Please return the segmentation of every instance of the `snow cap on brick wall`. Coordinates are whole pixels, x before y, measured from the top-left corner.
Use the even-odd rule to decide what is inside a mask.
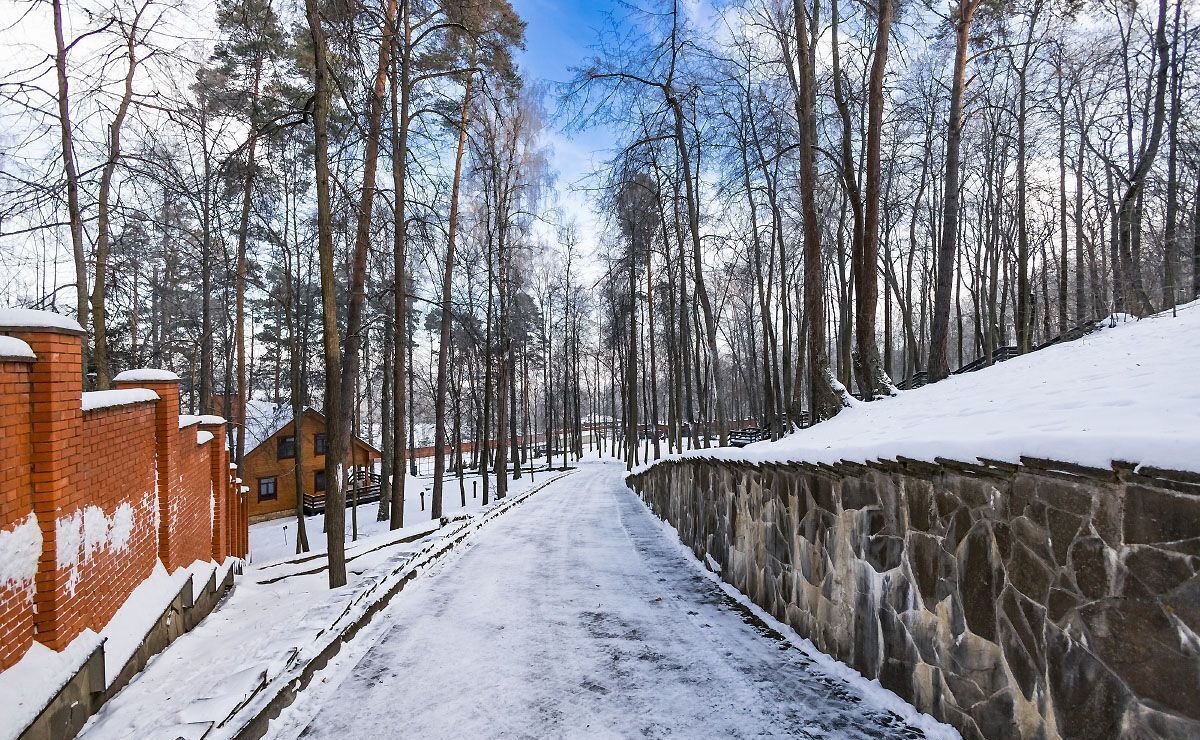
[[[82,334],[83,330],[76,320],[53,312],[21,308],[5,308],[0,310],[0,328],[9,329],[59,329]]]
[[[15,337],[5,336],[0,336],[0,359],[21,359],[36,360],[36,355],[26,342]]]
[[[179,375],[166,370],[150,368],[143,368],[123,371],[112,379],[116,382],[147,382],[180,381]]]
[[[209,425],[217,425],[226,423],[226,419],[218,415],[210,414],[197,416],[200,424]]]
[[[83,392],[82,397],[82,410],[84,411],[128,405],[138,403],[156,401],[160,398],[154,390],[139,388],[129,388],[103,391]]]
[[[213,440],[213,435],[211,432],[203,431],[197,431],[197,445],[203,445]]]

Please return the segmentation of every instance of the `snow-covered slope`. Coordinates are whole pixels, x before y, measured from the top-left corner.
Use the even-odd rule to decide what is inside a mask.
[[[1184,471],[1200,471],[1200,300],[1179,307],[1177,318],[1168,313],[1138,321],[1105,322],[1101,331],[975,372],[958,376],[887,399],[846,409],[833,419],[772,442],[757,443],[741,449],[725,448],[683,454],[755,462],[788,460],[824,463],[905,457],[926,460],[942,457],[970,461],[978,457],[1017,462],[1022,455],[1106,468],[1115,460]]]

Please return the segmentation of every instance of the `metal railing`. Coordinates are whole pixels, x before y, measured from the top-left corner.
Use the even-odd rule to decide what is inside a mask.
[[[347,507],[352,506],[356,502],[360,504],[378,501],[380,496],[380,475],[365,469],[357,469],[347,476],[345,498]],[[324,512],[326,503],[324,492],[304,493],[303,500],[303,507],[306,514],[316,514]]]

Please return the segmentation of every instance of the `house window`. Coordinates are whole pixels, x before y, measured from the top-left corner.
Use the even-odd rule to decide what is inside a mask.
[[[314,492],[325,492],[325,470],[318,470],[314,472]]]
[[[258,501],[261,502],[277,499],[277,478],[273,477],[258,478]]]
[[[278,444],[277,455],[278,459],[289,459],[295,457],[295,436],[281,436],[278,440]]]
[[[326,435],[322,433],[317,433],[314,438],[314,451],[315,455],[324,455],[326,452]]]

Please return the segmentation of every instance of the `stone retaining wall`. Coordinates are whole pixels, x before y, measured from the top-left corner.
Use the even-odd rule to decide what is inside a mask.
[[[711,558],[720,568],[720,576],[801,635],[930,714],[957,727],[966,738],[1200,737],[1200,476],[1119,465],[1108,471],[1026,458],[1022,464],[897,461],[829,466],[799,463],[749,464],[699,458],[658,463],[628,480],[656,514],[672,524],[701,561]]]

